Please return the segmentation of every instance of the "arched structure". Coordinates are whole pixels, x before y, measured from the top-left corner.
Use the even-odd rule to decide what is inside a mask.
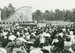
[[[15,14],[10,15],[8,19],[4,21],[7,22],[25,22],[32,21],[32,7],[26,6],[19,8],[13,13]]]

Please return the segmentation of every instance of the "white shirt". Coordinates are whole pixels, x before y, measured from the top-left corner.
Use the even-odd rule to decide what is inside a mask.
[[[73,44],[70,42],[64,41],[64,46],[71,46]]]
[[[48,33],[44,33],[44,35],[43,33],[44,37],[50,37],[52,36]]]
[[[40,43],[44,43],[45,41],[45,37],[42,35],[44,34],[40,34]]]
[[[0,53],[7,53],[6,49],[2,48],[0,48]]]
[[[51,53],[51,46],[50,45],[48,46],[44,46],[43,49],[45,49],[49,51]]]
[[[18,52],[23,53],[27,53],[25,49],[20,47],[21,48],[13,48],[13,49],[12,53],[20,53]]]
[[[28,42],[22,37],[16,39],[21,41],[25,42]]]
[[[12,35],[10,35],[9,37],[9,41],[10,40],[12,41],[16,39],[16,36]]]
[[[75,41],[75,36],[74,35],[70,35],[71,41],[73,44]]]
[[[8,32],[3,32],[3,35],[6,36]]]
[[[70,53],[75,53],[75,51],[71,50],[73,49],[71,48],[68,50],[72,52]]]
[[[40,48],[34,48],[34,49],[29,52],[31,53],[43,53]]]
[[[55,42],[59,42],[59,40],[58,39],[54,39],[52,42],[53,45]]]
[[[66,32],[66,28],[63,28],[62,31],[65,32]]]

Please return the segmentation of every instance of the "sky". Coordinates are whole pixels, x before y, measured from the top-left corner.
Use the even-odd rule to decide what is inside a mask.
[[[32,11],[38,10],[37,9],[42,11],[49,10],[49,11],[52,10],[58,9],[63,10],[64,9],[73,10],[71,9],[75,8],[75,0],[0,0],[0,8],[3,8],[4,6],[8,6],[9,3],[11,3],[16,9],[24,6],[31,6],[32,7]]]

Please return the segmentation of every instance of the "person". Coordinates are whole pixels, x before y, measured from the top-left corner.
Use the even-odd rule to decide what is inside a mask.
[[[74,42],[69,50],[71,53],[75,53],[75,44]]]
[[[26,27],[24,31],[25,37],[26,40],[30,40],[30,35],[27,28]]]
[[[0,53],[7,53],[6,49],[2,48],[0,48]]]
[[[64,43],[63,34],[61,33],[58,37],[58,41],[59,39],[57,46],[60,52],[61,51],[64,49]]]
[[[69,51],[69,49],[65,49],[61,52],[64,53],[71,53],[73,52]]]
[[[43,53],[41,50],[41,48],[39,48],[39,43],[40,43],[39,39],[36,39],[33,45],[33,49],[29,52],[32,53]]]
[[[52,53],[58,52],[57,51],[58,47],[58,43],[59,41],[57,36],[55,36],[55,40],[54,38],[51,44],[52,46]]]
[[[64,42],[64,45],[65,49],[69,49],[71,47],[72,43],[70,42],[71,38],[69,37],[68,36]]]
[[[6,49],[2,47],[2,42],[0,42],[0,53],[7,53],[7,50]]]
[[[11,31],[9,38],[7,38],[11,41],[13,41],[17,38],[16,37]]]
[[[42,30],[39,35],[40,45],[41,49],[42,48],[45,42],[45,38],[44,35],[45,35]]]
[[[71,53],[71,51],[69,51],[70,48],[72,44],[70,41],[70,37],[67,37],[65,41],[64,42],[64,51],[63,49],[62,53]]]
[[[23,45],[22,47],[22,42],[20,40],[16,40],[15,45],[15,46],[12,51],[12,53],[27,53],[24,47]]]
[[[68,32],[70,33],[69,37],[71,38],[71,42],[74,43],[75,43],[75,36],[73,35],[73,31]]]
[[[22,34],[19,35],[21,36],[15,39],[22,41],[20,42],[27,42],[24,38]]]
[[[47,53],[51,53],[51,45],[50,45],[48,40],[46,40],[44,45],[42,49],[43,53]],[[47,51],[48,52],[46,52],[46,51]]]

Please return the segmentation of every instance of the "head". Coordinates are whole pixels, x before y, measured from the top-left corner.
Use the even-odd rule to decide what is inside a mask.
[[[71,47],[74,52],[75,50],[75,43],[73,43]]]
[[[16,46],[20,47],[22,44],[22,42],[20,40],[16,40],[15,43]]]
[[[73,35],[73,31],[68,32],[71,34],[69,35]]]
[[[63,37],[63,33],[59,33],[59,36],[62,37]]]
[[[68,38],[67,36],[66,41],[70,42],[71,38],[69,36]]]

